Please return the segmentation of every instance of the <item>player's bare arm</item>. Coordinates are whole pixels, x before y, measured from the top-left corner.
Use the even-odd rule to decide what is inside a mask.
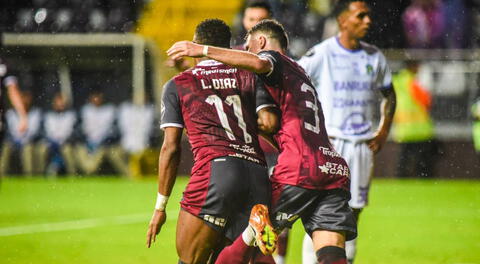
[[[382,90],[383,99],[381,105],[381,118],[378,129],[375,135],[372,139],[368,141],[368,146],[376,155],[386,141],[389,132],[391,127],[396,106],[396,95],[393,87],[388,89]]]
[[[176,60],[185,56],[198,58],[199,57],[208,57],[214,60],[236,67],[257,73],[266,73],[271,71],[272,65],[269,60],[263,58],[251,52],[229,49],[196,44],[190,41],[181,41],[176,43],[167,51],[167,55],[171,57],[171,59]]]
[[[12,105],[18,114],[20,118],[19,124],[18,127],[18,132],[23,133],[27,130],[28,126],[28,118],[26,109],[24,103],[23,103],[21,94],[19,90],[18,84],[16,82],[12,82],[7,85],[7,91],[9,99]]]
[[[267,108],[260,109],[257,113],[258,117],[257,121],[260,135],[267,140],[268,144],[269,143],[278,150],[280,148],[275,140],[274,141],[273,135],[278,132],[280,126],[279,117],[277,112],[275,108],[271,107],[265,107]]]
[[[161,149],[159,158],[158,181],[159,179],[158,188],[159,201],[157,199],[157,204],[148,227],[147,236],[147,247],[149,248],[156,239],[156,235],[160,232],[162,226],[166,220],[166,211],[165,213],[166,200],[170,195],[176,179],[176,175],[180,159],[180,155],[181,151],[180,144],[183,129],[175,127],[166,127],[164,133],[164,140]]]

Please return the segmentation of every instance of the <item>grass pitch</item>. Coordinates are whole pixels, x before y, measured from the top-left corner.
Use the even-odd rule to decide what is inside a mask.
[[[156,183],[154,179],[136,182],[113,178],[81,178],[52,180],[8,178],[4,180],[0,189],[0,264],[33,263],[37,264],[50,263],[113,263],[177,263],[175,247],[175,227],[181,193],[189,178],[179,177],[167,209],[168,219],[153,247],[149,250],[145,246],[146,230],[156,197]],[[376,179],[372,185],[370,206],[362,213],[360,220],[357,264],[413,263],[424,264],[480,264],[480,181],[406,180]],[[301,244],[303,236],[303,228],[298,220],[291,233],[287,260],[289,264],[301,264]]]

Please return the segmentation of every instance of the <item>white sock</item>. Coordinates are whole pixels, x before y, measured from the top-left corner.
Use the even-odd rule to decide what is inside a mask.
[[[355,240],[346,241],[345,245],[346,247],[346,252],[347,260],[350,262],[348,263],[353,263],[354,257],[355,259],[356,251],[356,243],[357,239],[353,239]]]
[[[242,238],[246,245],[251,246],[253,246],[255,241],[255,232],[251,226],[249,224],[242,234]]]
[[[276,264],[285,264],[285,257],[283,256],[281,256],[277,254],[277,255],[274,256],[274,260]]]
[[[310,236],[306,234],[305,235],[303,240],[302,255],[302,264],[316,264],[317,262],[317,258],[314,250],[313,243],[313,242]]]

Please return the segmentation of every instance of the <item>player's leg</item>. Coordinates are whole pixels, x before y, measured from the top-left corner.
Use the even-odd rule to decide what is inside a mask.
[[[275,256],[275,260],[276,264],[283,264],[285,263],[285,259],[287,252],[288,241],[289,235],[289,229],[285,229],[284,231],[280,233],[278,237],[277,250],[277,255]]]
[[[207,263],[211,255],[216,247],[218,242],[223,235],[205,223],[205,221],[186,211],[181,210],[179,214],[179,218],[177,223],[176,244],[178,256],[182,262],[191,264],[198,263]]]
[[[274,259],[270,256],[273,251],[276,243],[276,235],[270,222],[269,218],[268,207],[262,204],[257,204],[252,208],[248,226],[243,232],[233,243],[233,244],[225,248],[220,254],[215,264],[225,264],[223,263],[235,264],[248,263],[252,258],[254,263],[270,263],[275,264]],[[261,247],[263,252],[257,250],[256,246]],[[266,254],[265,256],[262,252]]]
[[[266,260],[261,260],[264,258],[262,254],[255,254],[254,241],[266,254],[271,254],[276,243],[276,235],[270,222],[267,205],[270,205],[270,184],[268,178],[266,167],[260,165],[249,161],[241,161],[243,168],[237,168],[244,172],[239,178],[247,187],[242,194],[239,201],[246,201],[242,209],[240,207],[238,212],[234,213],[232,218],[226,231],[226,236],[230,238],[237,237],[233,244],[223,250],[220,254],[216,263],[246,263],[254,253],[260,262],[255,263],[274,263],[272,257],[266,257]],[[243,228],[241,235],[238,236],[239,227]]]
[[[368,203],[368,197],[373,169],[373,152],[371,151],[366,143],[353,143],[349,141],[339,139],[335,139],[333,143],[336,150],[346,161],[349,167],[351,176],[350,190],[351,194],[351,199],[349,202],[350,207],[354,210],[354,218],[358,226],[358,218],[361,211]],[[356,253],[356,239],[354,240],[348,240],[346,243],[346,252],[349,263],[353,263]]]
[[[347,259],[345,249],[345,241],[350,240],[356,237],[356,222],[352,211],[348,204],[349,194],[346,190],[335,189],[337,190],[322,191],[318,193],[317,203],[309,215],[305,215],[302,219],[305,229],[311,236],[313,241],[313,246],[318,263],[323,264],[347,264]]]

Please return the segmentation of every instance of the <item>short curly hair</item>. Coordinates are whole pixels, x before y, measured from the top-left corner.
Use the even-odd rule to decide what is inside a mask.
[[[194,42],[204,45],[209,45],[219,47],[230,48],[231,32],[229,27],[223,20],[217,19],[206,19],[197,25],[196,30],[195,28]]]

